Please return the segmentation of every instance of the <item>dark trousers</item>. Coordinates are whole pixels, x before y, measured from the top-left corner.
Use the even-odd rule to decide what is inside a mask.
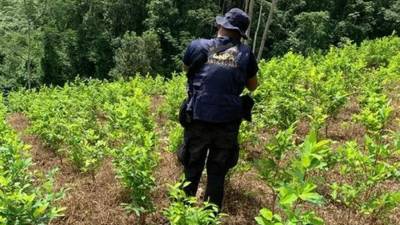
[[[184,166],[185,179],[191,183],[184,189],[187,195],[195,196],[197,191],[202,172],[206,165],[207,170],[207,185],[204,198],[209,201],[217,205],[221,210],[224,191],[224,185],[225,177],[229,169],[233,167],[237,164],[239,154],[238,137],[240,122],[218,124],[199,121],[194,121],[185,128],[184,135],[184,144],[178,152],[178,157]]]

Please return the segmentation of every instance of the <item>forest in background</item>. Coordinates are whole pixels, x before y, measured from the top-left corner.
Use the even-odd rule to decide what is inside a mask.
[[[284,55],[288,50],[307,55],[311,52],[328,50],[331,45],[339,45],[349,42],[359,43],[366,39],[371,39],[398,33],[400,29],[400,0],[274,0],[270,2],[266,0],[84,0],[0,0],[0,89],[7,90],[19,87],[36,87],[43,84],[61,85],[78,77],[85,78],[89,77],[108,80],[138,74],[162,74],[168,78],[173,71],[179,71],[181,67],[181,57],[188,43],[193,39],[201,37],[209,38],[215,35],[215,15],[221,15],[234,6],[247,10],[252,19],[248,42],[262,58]],[[273,19],[266,40],[265,48],[260,53],[264,32],[270,14]],[[276,4],[276,10],[270,13],[271,4]]]

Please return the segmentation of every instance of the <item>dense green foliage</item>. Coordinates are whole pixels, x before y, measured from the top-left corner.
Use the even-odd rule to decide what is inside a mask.
[[[260,64],[260,85],[254,94],[256,103],[253,123],[243,123],[240,141],[243,148],[262,147],[259,160],[239,161],[239,166],[245,163],[256,168],[261,179],[271,191],[271,203],[264,207],[255,219],[258,224],[324,224],[324,217],[317,211],[329,204],[337,204],[347,212],[347,217],[360,216],[371,224],[391,224],[390,214],[396,210],[400,204],[399,190],[387,188],[390,183],[398,184],[400,177],[400,131],[397,123],[398,111],[392,103],[399,100],[398,91],[400,83],[400,38],[393,36],[364,42],[359,45],[347,44],[340,48],[330,48],[326,54],[314,53],[307,57],[292,52]],[[129,191],[131,199],[126,208],[140,214],[143,222],[145,214],[155,209],[151,199],[151,192],[155,185],[154,170],[158,162],[158,157],[154,147],[157,141],[155,119],[165,120],[157,133],[166,133],[170,140],[165,150],[176,151],[182,134],[176,119],[179,105],[185,96],[185,76],[174,74],[170,80],[165,80],[160,77],[138,77],[125,81],[106,82],[95,80],[78,80],[58,88],[45,87],[35,90],[23,90],[11,93],[8,99],[10,111],[25,112],[32,124],[30,131],[41,138],[61,156],[67,157],[82,172],[94,173],[104,158],[111,157],[118,177],[125,188]],[[218,224],[221,218],[213,218],[213,208],[209,205],[193,206],[194,199],[186,197],[179,188],[181,184],[177,184],[170,190],[171,204],[163,213],[174,224],[197,223]],[[357,126],[363,128],[362,137],[345,136],[346,127]],[[349,103],[357,105],[357,110],[349,111],[346,119],[336,120]],[[333,137],[331,127],[333,120],[340,121]],[[299,129],[306,124],[305,134],[299,134]],[[274,138],[264,139],[267,131]]]
[[[61,216],[64,209],[55,207],[54,203],[63,197],[63,192],[55,192],[53,185],[53,177],[55,170],[42,179],[38,178],[39,174],[32,173],[30,169],[32,165],[32,161],[28,154],[29,147],[22,143],[15,132],[11,130],[6,121],[6,114],[7,110],[0,96],[0,224],[9,225],[19,224],[23,225],[40,224],[46,224],[55,218]]]
[[[150,99],[148,95],[155,91],[148,89],[150,85],[156,84],[161,80],[148,78],[148,80],[138,78],[127,82],[104,83],[99,81],[78,82],[67,84],[62,88],[43,88],[37,92],[31,91],[12,93],[9,97],[10,109],[24,112],[32,122],[30,131],[38,136],[62,158],[67,157],[76,168],[83,172],[88,172],[92,174],[94,180],[96,170],[106,157],[111,157],[118,177],[123,185],[130,192],[131,202],[126,204],[126,209],[141,214],[153,210],[153,206],[150,200],[150,193],[155,184],[152,172],[157,163],[157,155],[154,151],[154,125],[150,111]]]
[[[208,38],[215,35],[214,17],[233,7],[244,8],[251,0],[201,0],[192,1],[164,0],[94,0],[88,1],[74,0],[3,0],[0,3],[0,88],[5,89],[23,86],[28,87],[44,84],[62,85],[68,81],[73,81],[76,76],[109,79],[122,76],[132,76],[138,73],[164,74],[167,78],[172,71],[180,71],[182,54],[185,48],[192,39],[202,37]],[[400,30],[400,4],[398,0],[341,0],[327,1],[305,0],[279,0],[264,54],[268,58],[285,54],[290,50],[302,53],[309,53],[317,49],[328,50],[330,45],[339,45],[348,41],[359,43],[363,40],[389,35]],[[270,4],[267,0],[252,0],[254,3],[249,44],[258,46],[263,32],[256,32],[259,23],[261,31],[265,26]]]
[[[398,85],[400,78],[398,57],[400,48],[400,39],[395,36],[374,41],[363,42],[359,47],[347,45],[340,49],[333,48],[325,55],[315,54],[307,58],[291,53],[262,64],[262,83],[255,93],[257,102],[255,118],[256,127],[253,132],[258,133],[267,127],[278,127],[281,131],[266,145],[263,159],[256,163],[262,177],[273,192],[273,200],[269,209],[263,209],[256,219],[259,224],[323,224],[322,220],[312,211],[300,210],[300,204],[312,203],[319,207],[323,206],[325,199],[337,202],[347,207],[347,221],[351,218],[352,210],[368,217],[371,224],[379,222],[390,224],[390,214],[400,202],[399,189],[385,190],[377,188],[388,182],[398,182],[400,164],[395,159],[400,154],[396,139],[399,130],[390,130],[387,125],[393,118],[393,109],[390,93],[397,93]],[[329,137],[330,120],[334,120],[340,110],[351,101],[356,101],[360,109],[351,116],[350,121],[339,125],[344,127],[352,123],[362,125],[366,130],[364,140],[345,140],[340,146],[333,149],[329,146],[329,140],[321,139]],[[293,137],[296,125],[302,121],[307,122],[310,132],[301,145],[296,145]],[[336,171],[341,176],[341,180],[330,180],[326,174]],[[328,196],[322,196],[317,192],[317,187],[332,191]],[[284,218],[277,212],[277,207],[284,212]]]
[[[368,96],[371,88],[377,85],[381,93],[385,83],[398,78],[397,70],[390,69],[394,72],[388,72],[389,68],[398,68],[398,52],[400,48],[400,39],[396,37],[392,38],[388,37],[375,41],[363,42],[359,48],[354,45],[347,45],[340,49],[331,48],[325,56],[315,54],[307,58],[291,52],[280,58],[275,58],[268,62],[261,62],[262,72],[260,76],[261,86],[254,95],[259,104],[257,105],[255,119],[260,126],[273,125],[282,128],[287,128],[296,121],[305,116],[315,117],[315,113],[334,117],[340,108],[353,96]],[[366,102],[379,100],[368,100],[363,97],[363,104],[375,104]],[[386,97],[382,97],[384,102]]]

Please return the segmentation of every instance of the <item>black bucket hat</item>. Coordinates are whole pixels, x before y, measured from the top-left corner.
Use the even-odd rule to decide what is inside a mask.
[[[217,25],[219,25],[229,30],[235,30],[239,32],[243,38],[247,39],[246,31],[249,25],[250,21],[248,16],[245,12],[238,8],[233,8],[224,15],[226,16],[218,16],[216,17],[216,21]]]

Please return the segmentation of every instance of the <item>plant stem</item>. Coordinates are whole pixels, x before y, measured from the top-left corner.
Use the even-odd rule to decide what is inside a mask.
[[[277,198],[277,194],[273,189],[273,193],[272,206],[272,213],[275,214],[275,207]]]
[[[146,215],[147,217],[146,213],[141,213],[143,214],[140,214],[139,220],[139,224],[142,225],[146,225]]]
[[[91,172],[92,181],[94,184],[95,180],[95,172],[93,169]]]
[[[328,132],[329,122],[329,118],[327,118],[325,126],[325,137],[328,138]]]

